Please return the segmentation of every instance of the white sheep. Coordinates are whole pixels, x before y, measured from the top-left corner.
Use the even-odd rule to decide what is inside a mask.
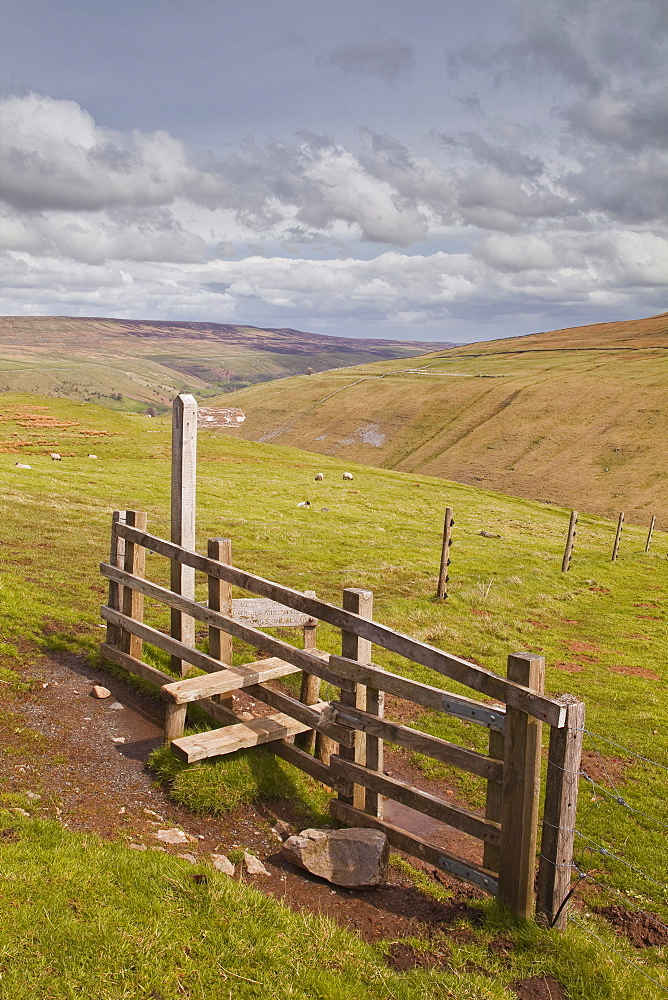
[[[98,457],[96,454],[90,453],[86,456],[90,459],[97,459]]]
[[[320,482],[323,481],[324,477],[323,473],[317,473],[314,478],[316,482]]]
[[[349,472],[344,472],[342,476],[343,480],[353,480],[353,474]]]
[[[31,465],[19,462],[15,462],[15,467],[23,469],[31,469],[32,467]]]
[[[61,461],[61,455],[58,453],[50,453],[50,458],[54,461]]]

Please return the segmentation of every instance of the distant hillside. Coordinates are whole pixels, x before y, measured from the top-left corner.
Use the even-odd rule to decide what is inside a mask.
[[[288,329],[265,329],[221,324],[63,317],[0,317],[0,391],[31,391],[81,400],[89,399],[122,409],[164,408],[178,391],[190,390],[201,398],[248,385],[305,372],[308,367],[320,371],[385,359],[407,358],[442,348],[443,344],[333,337]]]
[[[246,412],[246,422],[236,433],[253,440],[275,442],[387,468],[447,478],[516,495],[555,502],[610,516],[623,509],[629,518],[644,521],[655,513],[665,526],[668,515],[668,313],[646,319],[555,331],[443,350],[412,362],[388,361],[246,389],[226,398]]]

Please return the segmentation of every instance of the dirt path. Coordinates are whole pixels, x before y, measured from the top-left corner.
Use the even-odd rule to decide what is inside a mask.
[[[368,940],[437,935],[459,918],[476,918],[468,903],[481,894],[418,862],[411,861],[429,877],[452,890],[454,899],[443,904],[417,890],[398,868],[392,868],[387,886],[361,891],[336,888],[285,863],[279,855],[280,840],[271,828],[282,818],[295,833],[309,823],[285,802],[239,807],[228,818],[197,816],[173,804],[146,766],[147,755],[162,742],[162,707],[160,701],[143,695],[70,653],[36,660],[30,674],[37,680],[32,692],[11,696],[6,691],[1,703],[6,717],[6,752],[0,756],[0,780],[7,792],[30,792],[32,814],[60,819],[71,830],[88,831],[144,849],[168,850],[175,854],[193,854],[199,861],[243,846],[264,860],[269,876],[240,876],[299,910],[324,913],[355,929]],[[407,828],[418,829],[435,842],[473,859],[475,841],[448,828],[425,828],[425,818],[397,806],[391,818]],[[187,844],[167,847],[156,838],[157,830],[179,827],[193,839]],[[419,781],[405,759],[391,754],[387,769],[397,776]],[[94,683],[111,689],[111,697],[100,701],[91,694]]]

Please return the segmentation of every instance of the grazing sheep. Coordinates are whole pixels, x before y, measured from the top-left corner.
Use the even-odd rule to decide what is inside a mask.
[[[314,478],[316,482],[320,482],[324,480],[324,475],[321,473],[317,473]]]
[[[86,456],[90,459],[96,459],[99,457],[95,454],[90,453]]]
[[[353,480],[353,474],[349,472],[344,472],[342,476],[343,480]]]
[[[15,462],[15,467],[23,469],[31,469],[32,467],[31,465],[19,462]]]
[[[54,461],[61,461],[61,455],[58,453],[50,453],[50,458]]]
[[[300,502],[297,506],[297,507],[302,508],[309,508],[311,505],[309,500],[305,500],[307,501]]]

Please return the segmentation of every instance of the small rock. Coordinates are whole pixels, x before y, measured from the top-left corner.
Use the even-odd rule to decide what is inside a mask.
[[[176,856],[193,864],[197,864],[197,858],[194,854],[190,853],[183,853]]]
[[[126,814],[126,807],[120,807],[122,808],[118,811],[118,815],[122,815]]]
[[[233,876],[235,872],[235,866],[229,859],[227,856],[220,854],[212,854],[212,863],[214,868],[228,875]]]
[[[282,820],[278,820],[274,827],[272,827],[271,832],[281,841],[283,841],[290,836],[292,827],[288,823]]]
[[[146,851],[147,849],[146,845],[132,843],[128,845],[130,849],[141,851]]]
[[[124,708],[124,706],[119,702],[115,702],[109,705],[109,710],[114,710],[116,711],[125,709]]]
[[[244,711],[239,713],[238,712],[238,717],[244,721],[253,721],[254,717],[251,712]]]
[[[151,809],[145,807],[143,810],[144,814],[152,816],[159,821],[163,821],[164,817],[158,813]]]
[[[247,872],[250,875],[269,875],[269,872],[261,861],[255,856],[247,852],[244,852],[243,857],[243,862]]]
[[[111,741],[117,744],[123,744],[127,741],[125,737],[113,737]]]
[[[175,845],[189,842],[190,838],[185,832],[177,828],[173,828],[165,830],[159,830],[152,835],[164,843],[166,843]]]
[[[385,834],[379,831],[356,828],[354,829],[330,830],[307,829],[285,841],[281,850],[282,855],[290,862],[334,884],[349,887],[363,887],[385,884],[389,855],[389,846]]]
[[[99,685],[94,685],[92,689],[92,693],[96,698],[101,699],[105,699],[111,696],[111,692],[109,689],[103,686]]]
[[[479,535],[486,538],[499,538],[503,537],[499,534],[495,534],[484,530],[479,532]]]
[[[18,807],[14,807],[9,810],[11,811],[28,818],[30,817],[30,813],[22,808]]]
[[[25,796],[32,801],[39,801],[41,798],[41,794],[30,791],[25,792]]]

